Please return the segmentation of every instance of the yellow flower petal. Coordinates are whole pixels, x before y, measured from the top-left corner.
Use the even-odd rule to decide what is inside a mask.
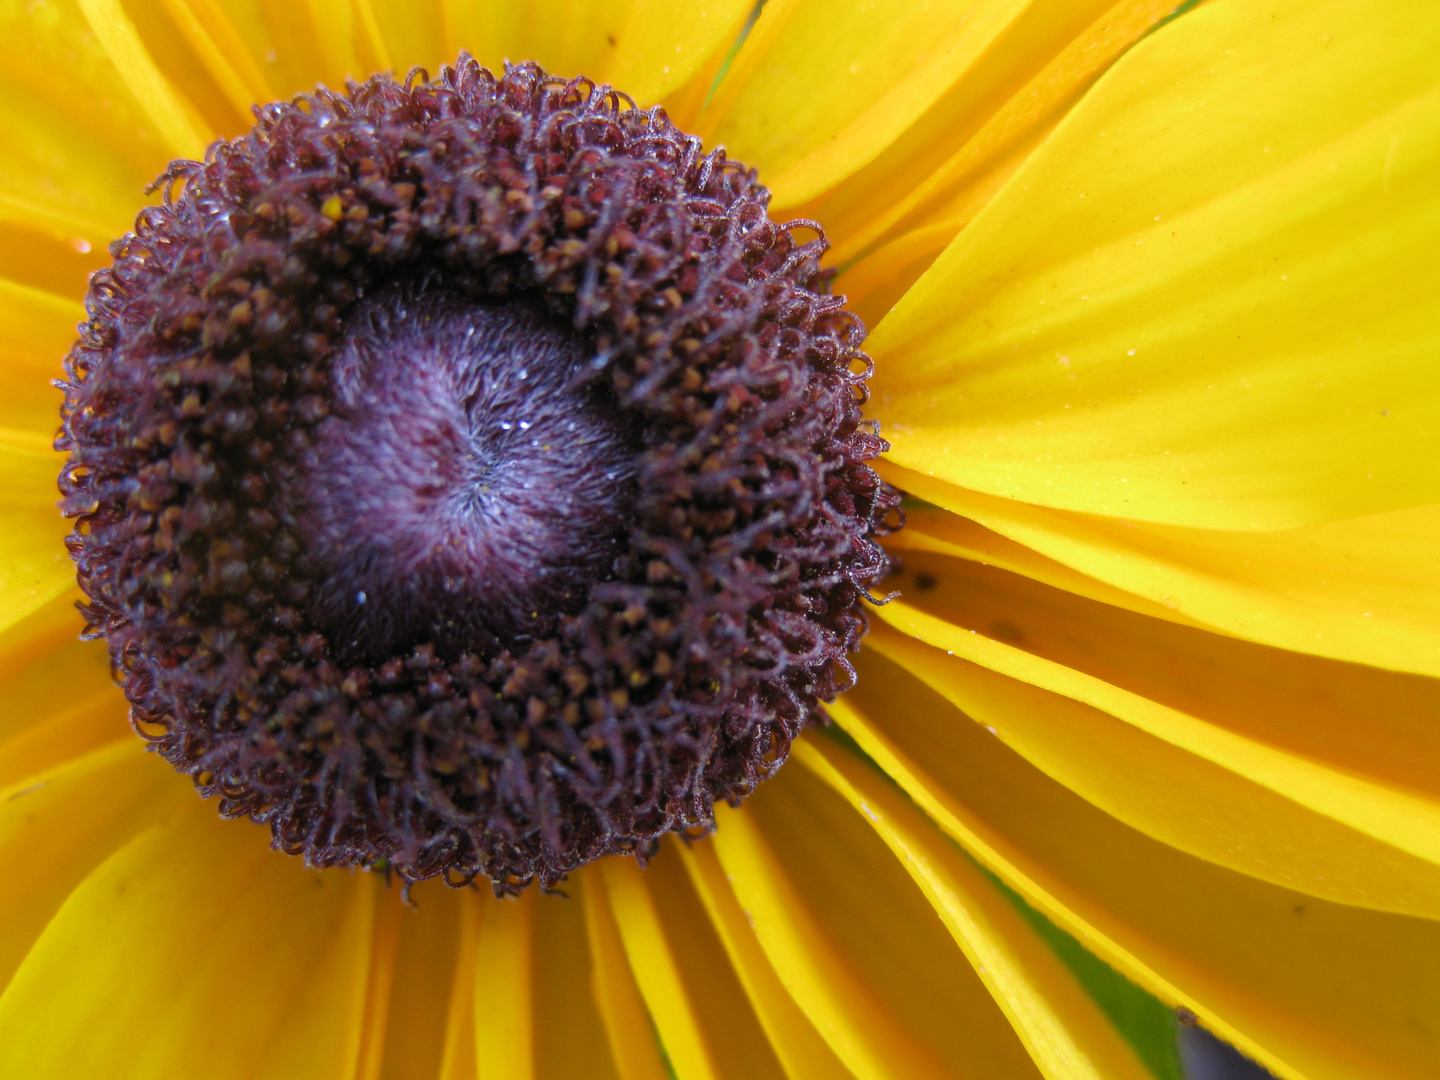
[[[86,238],[74,235],[62,242],[29,218],[24,221],[7,220],[0,211],[0,262],[9,278],[0,277],[0,304],[9,309],[25,306],[30,301],[22,295],[19,305],[11,294],[14,287],[42,294],[40,310],[20,316],[25,323],[34,323],[46,339],[54,335],[54,330],[44,330],[45,324],[66,326],[69,336],[60,347],[46,352],[42,386],[15,387],[31,400],[53,379],[61,375],[59,364],[74,337],[75,326],[85,318],[80,299],[84,296],[90,274],[110,262],[108,250],[92,246]],[[26,344],[16,324],[9,324],[0,339],[0,380],[9,362],[35,347]],[[6,198],[0,186],[0,200]],[[49,400],[59,401],[58,394]],[[5,122],[0,114],[0,127]]]
[[[1276,138],[1278,164],[1203,143],[1191,186],[1156,197],[1192,200],[1167,257],[1150,261],[1145,180],[1177,172],[1175,147],[1146,161],[1144,139],[1178,113],[1153,76],[1179,52],[1231,81],[1261,47],[1235,61],[1217,48],[1245,0],[1204,10],[1198,45],[1162,32],[1138,57],[1092,106],[1054,136],[1073,174],[1021,172],[1001,197],[1010,221],[981,216],[971,233],[979,279],[945,279],[976,303],[959,330],[923,311],[895,324],[889,425],[899,460],[934,473],[910,488],[985,524],[943,523],[904,539],[918,568],[965,581],[964,604],[940,588],[883,612],[914,639],[879,631],[858,696],[835,714],[946,829],[1109,959],[1291,1076],[1420,1078],[1440,1055],[1432,1036],[1404,1025],[1437,1009],[1434,924],[1337,905],[1223,869],[1220,862],[1357,902],[1429,911],[1434,807],[1400,788],[1431,789],[1430,687],[1376,670],[1342,678],[1334,663],[1286,653],[1265,681],[1262,647],[1192,629],[1206,626],[1324,655],[1440,674],[1431,556],[1436,482],[1411,465],[1360,485],[1361,455],[1416,456],[1436,415],[1415,358],[1437,341],[1414,319],[1433,228],[1416,182],[1436,173],[1434,103],[1392,86],[1323,103],[1311,74],[1288,72],[1290,97],[1330,123],[1313,146]],[[307,873],[263,851],[263,832],[171,810],[188,786],[128,746],[156,788],[114,746],[57,769],[124,721],[100,669],[31,626],[56,609],[51,556],[71,581],[54,506],[53,403],[20,389],[51,373],[77,319],[36,292],[0,286],[16,390],[0,407],[0,458],[18,527],[0,549],[0,647],[71,691],[65,705],[0,674],[0,775],[48,785],[0,793],[0,838],[15,865],[56,828],[77,833],[35,863],[56,881],[0,908],[13,967],[36,945],[0,1004],[0,1072],[74,1069],[74,1049],[170,1076],[214,1054],[270,1075],[664,1077],[657,1028],[681,1079],[714,1075],[1037,1075],[1072,1078],[1129,1075],[1135,1061],[1006,902],[897,795],[832,747],[801,744],[797,766],[726,822],[716,845],[669,849],[648,874],[613,859],[584,880],[581,903],[531,895],[516,903],[426,897],[417,916],[366,877]],[[262,81],[284,93],[385,66],[436,65],[473,33],[477,52],[528,40],[649,102],[674,95],[695,107],[749,0],[683,10],[636,0],[566,20],[457,0],[420,8],[394,1],[83,0],[108,50],[72,34],[80,73],[99,56],[125,105],[42,72],[38,112],[0,99],[0,135],[18,131],[37,160],[0,172],[0,210],[68,241],[103,226],[112,178],[230,113]],[[823,74],[848,57],[798,32],[835,11],[773,0],[752,52],[742,55],[715,115],[749,139],[734,107],[769,78],[805,110],[832,111],[841,127],[751,132],[777,169],[782,200],[882,166],[903,175],[896,151],[920,147],[962,97],[960,83],[1030,35],[1074,36],[1043,17],[1067,6],[1014,5],[925,40],[954,63],[914,68],[905,7],[881,12],[853,58],[870,98]],[[964,143],[926,147],[961,173],[878,204],[848,235],[857,247],[909,227],[867,267],[875,307],[1018,168],[1050,119],[1021,114],[1013,84],[964,89],[1013,106],[979,111]],[[1176,364],[1251,377],[1256,394],[1231,386],[1193,417],[1199,374],[1155,408],[1128,398],[1127,378],[1171,376],[1143,359],[1077,373],[1078,390],[1047,388],[1044,350],[1071,333],[1103,353],[1135,329]],[[1113,198],[1120,237],[1084,232],[1101,221],[1067,206],[1063,181],[1100,176],[1115,114],[1128,146]],[[179,944],[199,938],[240,992],[219,1033],[199,1021],[204,983]],[[1016,572],[1165,622],[1133,649],[1135,618],[951,562],[996,553]],[[1330,406],[1382,390],[1416,409],[1391,431]],[[886,649],[995,726],[1023,758],[877,655]],[[65,815],[92,781],[121,807],[85,833]],[[1266,280],[1256,243],[1290,261],[1304,299]],[[1356,345],[1335,332],[1354,323],[1339,299],[1379,314],[1381,332]],[[1053,493],[1050,454],[1076,446],[1077,489]],[[1050,71],[1053,49],[1004,70],[1025,87]],[[1097,302],[1024,306],[1093,281]],[[175,938],[155,946],[154,911],[175,909]],[[1190,492],[1173,460],[1182,447],[1205,480]],[[1363,273],[1358,301],[1349,297],[1336,250]],[[1366,694],[1387,709],[1369,730],[1354,720]],[[794,54],[793,70],[763,75],[745,65]],[[1333,423],[1336,444],[1306,445],[1319,416]],[[1063,414],[1083,389],[1102,421]],[[1342,385],[1359,358],[1373,365],[1366,386]],[[1235,328],[1248,335],[1243,362],[1224,358]],[[1012,603],[1023,642],[996,629]],[[1336,165],[1340,181],[1316,182],[1314,161]],[[1324,701],[1296,709],[1306,678]],[[1247,226],[1250,248],[1214,242]],[[101,179],[70,180],[90,155]],[[1303,379],[1337,380],[1333,401]],[[128,145],[135,117],[154,130]],[[936,406],[918,397],[944,377]],[[134,998],[105,994],[122,976]],[[1203,108],[1236,109],[1222,93]]]
[[[379,1075],[386,1080],[436,1080],[445,1046],[446,1024],[460,940],[461,906],[476,904],[476,898],[467,892],[447,889],[437,883],[415,889],[416,908],[402,911],[384,1036],[383,1057]],[[381,902],[399,907],[399,887],[393,887]]]
[[[854,173],[800,213],[822,219],[835,244],[832,259],[842,265],[902,228],[909,232],[933,221],[950,221],[949,236],[930,248],[937,255],[967,217],[954,208],[967,189],[993,190],[985,177],[997,171],[1008,174],[1061,117],[1081,91],[1127,48],[1174,8],[1173,0],[1042,0],[1028,4],[1014,23],[936,103],[868,166]]]
[[[130,91],[154,124],[174,156],[200,159],[209,140],[188,109],[186,100],[178,93],[155,64],[134,25],[118,0],[77,0],[102,46]]]
[[[757,791],[741,811],[720,811],[714,842],[719,858],[767,956],[793,997],[857,1080],[964,1075],[1019,1077],[1040,1075],[1001,1013],[915,885],[873,831],[845,803],[804,771],[789,770]]]
[[[128,736],[39,774],[33,774],[0,790],[0,858],[4,858],[6,886],[0,897],[0,989],[7,985],[45,926],[77,885],[112,853],[145,828],[194,802],[185,782],[177,782],[170,770],[146,755]],[[5,1008],[0,996],[0,1015]]]
[[[74,567],[62,544],[68,526],[55,507],[58,497],[56,478],[61,459],[54,453],[8,446],[0,440],[0,518],[6,525],[0,532],[0,630],[5,629],[73,587]]]
[[[107,649],[98,643],[82,643],[77,639],[82,622],[67,595],[0,637],[0,788],[14,785],[127,734],[126,704],[110,678]],[[43,632],[31,635],[25,623],[40,621],[48,624]]]
[[[357,81],[377,71],[391,71],[402,78],[417,65],[434,74],[444,63],[453,63],[459,50],[449,50],[445,44],[444,4],[418,6],[386,0],[311,0],[311,7],[331,69],[363,71]]]
[[[722,946],[676,852],[682,845],[672,841],[653,864],[643,870],[627,859],[605,860],[599,865],[630,963],[669,1062],[680,1080],[741,1076],[781,1080],[786,1074],[771,1048]]]
[[[709,107],[700,115],[697,132],[710,144],[722,143],[738,158],[758,170],[780,209],[814,198],[874,158],[991,49],[1027,10],[1023,0],[990,0],[972,5],[935,5],[924,0],[893,0],[889,4],[836,4],[827,0],[769,0]]]
[[[605,80],[636,99],[641,106],[658,101],[682,86],[712,58],[728,51],[753,6],[752,0],[710,0],[682,5],[665,0],[631,0],[626,4],[585,5],[572,16],[579,16],[583,10],[585,20],[610,18],[610,12],[624,12],[628,17],[611,47],[609,36],[604,36],[605,44],[614,50],[602,57],[597,70]],[[597,28],[582,31],[601,38]]]
[[[64,242],[76,237],[98,251],[131,225],[144,189],[173,153],[164,133],[130,92],[74,0],[57,0],[37,8],[14,4],[0,12],[0,69],[7,74],[0,88],[0,142],[7,150],[0,158],[0,221],[15,221],[37,228]],[[8,275],[24,268],[7,268]]]
[[[706,64],[713,54],[729,48],[751,8],[753,0],[709,0],[680,6],[665,0],[625,0],[603,4],[578,4],[565,0],[551,0],[523,5],[491,3],[486,0],[450,0],[445,9],[451,47],[468,49],[484,64],[498,70],[504,61],[535,61],[562,78],[581,75],[612,84],[646,108],[680,87]]]
[[[681,1080],[711,1080],[718,1076],[674,955],[666,938],[643,872],[631,860],[610,859],[600,862],[601,875],[632,971],[668,1058]]]
[[[1077,97],[1121,54],[1175,8],[1169,0],[1125,0],[1112,6],[1072,2],[1033,3],[1021,25],[987,56],[983,69],[968,76],[875,161],[811,204],[797,209],[797,215],[823,219],[834,246],[831,258],[842,267],[835,286],[869,325],[874,327],[961,230],[981,211],[1065,116]]]
[[[152,48],[152,56],[157,56],[168,78],[194,101],[198,93],[208,100],[196,103],[225,119],[214,128],[220,133],[229,135],[237,125],[242,131],[251,119],[250,107],[271,97],[265,77],[223,9],[213,0],[153,0],[128,6],[130,11],[149,26],[157,24],[162,10],[179,41],[167,38],[164,47]]]
[[[676,845],[671,847],[682,861],[738,976],[749,996],[767,1038],[791,1080],[828,1080],[845,1075],[845,1068],[791,996],[764,953],[746,913],[734,895],[712,844]]]
[[[598,1080],[620,1080],[607,1047],[608,1038],[599,1006],[591,984],[591,965],[584,902],[573,895],[540,896],[535,911],[533,977],[536,1071],[541,1078],[570,1077]],[[571,893],[571,882],[566,882],[565,893]]]
[[[963,206],[950,208],[953,215],[939,221],[921,225],[886,240],[877,249],[867,252],[855,262],[843,267],[836,281],[836,291],[847,297],[847,306],[872,327],[880,323],[900,298],[907,294],[913,285],[957,235],[959,231],[1006,183],[1020,162],[1008,160],[1004,165],[988,171],[979,181],[965,188],[966,201]]]
[[[0,428],[25,432],[50,444],[58,427],[61,395],[50,383],[63,375],[62,360],[76,337],[76,327],[84,318],[83,308],[73,299],[63,297],[0,278]]]
[[[1136,47],[1095,88],[878,328],[869,345],[878,362],[875,400],[897,463],[982,492],[1078,511],[1205,528],[1280,529],[1440,501],[1440,473],[1433,469],[1440,400],[1433,362],[1440,338],[1432,307],[1440,288],[1440,206],[1433,197],[1440,164],[1440,11],[1403,4],[1358,7],[1337,0],[1277,9],[1257,0],[1200,7]]]
[[[355,1067],[377,878],[338,873],[316,874],[273,855],[261,830],[215,819],[213,807],[192,803],[185,813],[145,829],[103,863],[67,899],[30,951],[0,1000],[0,1074],[22,1076],[106,1074],[120,1061],[134,1075],[179,1076],[200,1069],[207,1077],[350,1078]],[[92,804],[72,793],[70,803],[99,821]],[[223,1002],[223,1023],[215,1023],[217,1002]]]
[[[1076,595],[1133,611],[1188,625],[1203,625],[1175,609],[1121,589],[1067,566],[976,522],[928,505],[917,504],[906,507],[905,528],[885,538],[886,547],[900,554],[902,565],[908,565],[907,552],[922,552],[959,557],[1010,571]],[[904,478],[918,478],[920,483],[937,486],[935,481],[889,466],[881,466],[888,472]]]
[[[1440,676],[1440,578],[1433,561],[1434,538],[1440,528],[1440,506],[1426,506],[1294,530],[1258,533],[1166,527],[1053,510],[968,491],[913,472],[881,466],[887,478],[920,497],[959,513],[1074,569],[1172,611],[1181,620],[1281,648],[1402,671]]]
[[[644,999],[628,961],[604,883],[591,874],[582,891],[592,966],[591,988],[605,1023],[612,1057],[621,1080],[666,1080],[668,1072],[652,1028]]]
[[[398,889],[382,891],[377,897],[371,927],[362,1016],[359,1022],[359,1044],[356,1050],[353,1074],[356,1080],[378,1080],[384,1067],[390,1005],[397,963],[404,906],[400,901]]]
[[[1205,1025],[1282,1075],[1318,1080],[1421,1080],[1440,1055],[1440,1031],[1412,1021],[1440,1008],[1440,972],[1431,960],[1440,948],[1440,923],[1335,904],[1242,875],[1176,850],[1132,829],[1048,778],[994,736],[881,657],[866,652],[858,688],[836,703],[831,714],[874,760],[948,833],[1044,913],[1121,971],[1172,1005],[1191,1007]]]
[[[362,80],[376,72],[399,66],[402,78],[409,64],[425,64],[433,69],[445,59],[441,41],[439,12],[433,5],[379,6],[367,0],[306,0],[300,4],[273,0],[132,0],[124,5],[145,50],[164,82],[175,90],[204,123],[206,136],[238,137],[252,125],[251,106],[310,91],[320,83],[341,90],[347,79]],[[377,19],[377,11],[388,16],[383,27]]]
[[[532,976],[532,935],[535,899],[533,891],[516,900],[483,905],[472,970],[474,1022],[475,1059],[495,1075],[527,1080],[534,1076]]]
[[[362,79],[390,63],[378,63],[389,58],[357,55],[364,36],[358,12],[319,0],[297,3],[292,0],[242,0],[236,7],[226,0],[212,0],[212,6],[228,18],[229,24],[245,44],[247,53],[270,86],[269,99],[281,99],[314,89],[317,84],[327,84],[339,89],[347,76]],[[430,5],[410,5],[420,21],[430,12]],[[333,20],[338,10],[343,21],[338,27]],[[219,19],[211,16],[212,25],[222,25]],[[203,12],[207,5],[196,3],[196,9]]]
[[[926,683],[1048,775],[1145,834],[1228,868],[1338,902],[1429,917],[1440,916],[1440,804],[1301,759],[969,630],[961,629],[898,603],[885,610],[887,622],[928,644],[878,628],[872,632],[872,646]]]
[[[825,739],[804,740],[794,748],[797,760],[849,802],[871,825],[916,882],[1004,1012],[1047,1080],[1150,1080],[1151,1075],[1051,949],[1013,906],[950,841],[878,772]]]
[[[118,17],[129,23],[130,43],[149,66],[154,86],[167,88],[180,111],[204,145],[217,136],[234,137],[254,124],[250,106],[272,98],[257,68],[257,62],[217,6],[204,0],[124,0]],[[118,14],[108,0],[97,4],[84,0],[96,26],[108,26]]]
[[[1015,649],[1055,664],[1026,669],[1037,684],[1100,704],[1099,682],[1126,693],[1109,698],[1117,717],[1144,710],[1133,697],[1165,708],[1151,717],[1168,739],[1218,762],[1231,761],[1239,768],[1245,757],[1231,757],[1202,732],[1211,726],[1295,761],[1307,783],[1329,784],[1337,774],[1344,777],[1335,796],[1364,795],[1392,808],[1381,828],[1404,829],[1409,815],[1387,799],[1405,792],[1433,800],[1440,787],[1440,681],[1289,652],[1134,614],[970,562],[910,550],[905,556],[905,576],[898,583],[906,604],[896,606],[896,625],[906,624],[916,631],[931,616],[980,641],[969,658],[1002,670],[1017,660]],[[1183,721],[1170,728],[1176,712],[1206,721],[1193,742]],[[1068,681],[1064,672],[1084,673],[1097,681]],[[1266,772],[1257,758],[1252,776],[1259,781]],[[907,619],[906,606],[923,613],[919,621]],[[1329,799],[1302,800],[1319,809]]]
[[[687,844],[677,836],[667,836],[662,842],[661,855],[644,870],[644,879],[654,899],[660,925],[679,963],[679,971],[719,1077],[766,1077],[783,1080],[790,1076],[771,1043],[712,920],[679,853]]]
[[[439,1080],[475,1080],[477,1073],[474,1000],[476,983],[475,962],[483,899],[471,894],[461,901],[458,932],[450,945],[456,958],[446,1014]]]
[[[83,626],[83,619],[75,605],[83,599],[83,593],[76,588],[65,594],[54,598],[29,616],[0,632],[0,672],[26,678],[20,671],[21,660],[12,661],[9,657],[39,656],[76,639]],[[0,729],[8,734],[8,729]]]

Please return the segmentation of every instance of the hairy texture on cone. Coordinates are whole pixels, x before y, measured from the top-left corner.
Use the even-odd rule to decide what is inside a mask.
[[[252,133],[167,170],[162,205],[145,209],[92,282],[81,339],[68,357],[61,485],[91,635],[106,637],[138,731],[228,814],[269,823],[277,846],[317,865],[386,865],[408,881],[489,877],[499,892],[555,882],[584,861],[615,851],[647,854],[665,830],[707,831],[716,799],[739,800],[783,763],[791,742],[854,677],[848,661],[867,627],[862,601],[888,568],[875,537],[896,522],[899,501],[866,464],[886,447],[861,416],[868,370],[861,323],[827,292],[815,225],[775,225],[756,175],[609,89],[519,65],[498,78],[466,56],[438,77],[384,78],[259,109]]]
[[[624,414],[599,395],[581,341],[538,311],[518,304],[481,305],[433,290],[386,290],[351,314],[331,364],[329,413],[313,429],[298,468],[286,471],[281,498],[304,542],[301,561],[314,583],[309,610],[342,658],[381,660],[421,642],[433,642],[444,655],[482,651],[554,633],[556,616],[582,608],[591,582],[609,573],[633,498],[634,452],[622,422]]]

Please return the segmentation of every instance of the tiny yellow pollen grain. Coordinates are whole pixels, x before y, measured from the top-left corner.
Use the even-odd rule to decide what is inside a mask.
[[[344,212],[343,202],[340,195],[336,194],[329,197],[324,203],[321,208],[321,213],[332,221],[339,221]]]

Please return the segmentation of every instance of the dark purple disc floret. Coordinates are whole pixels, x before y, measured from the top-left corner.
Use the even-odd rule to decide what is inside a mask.
[[[898,496],[867,466],[886,446],[860,414],[869,370],[862,323],[828,292],[813,223],[774,224],[756,175],[612,90],[519,65],[497,77],[466,56],[431,81],[421,71],[259,108],[253,131],[166,171],[163,204],[144,210],[91,285],[87,321],[67,363],[61,487],[91,635],[106,638],[138,732],[226,813],[269,823],[277,846],[317,865],[386,866],[405,880],[490,878],[498,892],[555,883],[584,861],[615,851],[648,855],[664,831],[708,831],[716,799],[738,801],[782,764],[792,741],[855,676],[848,660],[867,628],[864,601],[889,568],[877,538],[898,521]]]

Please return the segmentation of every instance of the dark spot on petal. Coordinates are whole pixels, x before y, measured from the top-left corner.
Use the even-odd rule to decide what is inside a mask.
[[[997,640],[1017,645],[1022,643],[1027,639],[1024,631],[1017,625],[1005,620],[997,620],[991,624],[989,636]]]

